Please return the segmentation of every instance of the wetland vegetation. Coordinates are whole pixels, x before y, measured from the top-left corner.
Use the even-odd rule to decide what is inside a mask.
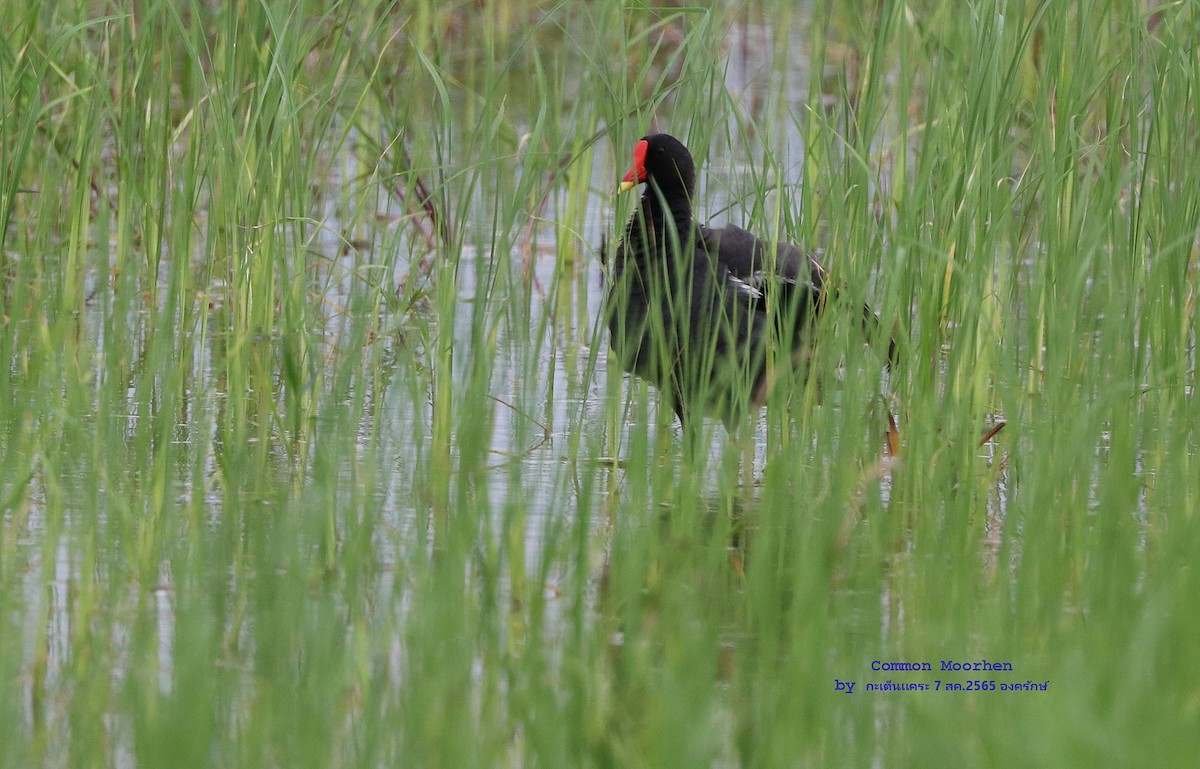
[[[580,2],[68,2],[0,5],[0,766],[472,767],[1184,766],[1200,752],[1200,667],[1194,604],[1200,592],[1200,415],[1196,363],[1200,188],[1200,7],[1197,3],[880,0],[672,4]],[[775,390],[746,441],[731,444],[718,422],[704,424],[705,451],[685,456],[672,411],[609,360],[599,244],[616,242],[635,201],[615,191],[639,137],[660,129],[684,138],[701,167],[697,209],[765,236],[818,248],[843,297],[823,318],[808,382]],[[889,373],[847,328],[865,303],[896,333],[899,364]],[[889,410],[899,417],[899,454],[882,457]],[[873,670],[882,661],[932,664],[933,670]],[[979,429],[1002,419],[1007,427],[980,447]]]

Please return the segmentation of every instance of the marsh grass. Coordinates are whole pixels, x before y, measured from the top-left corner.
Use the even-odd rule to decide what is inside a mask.
[[[736,9],[507,2],[477,4],[58,4],[0,8],[0,506],[0,766],[637,766],[1180,765],[1197,755],[1200,673],[1193,623],[1197,548],[1196,252],[1200,202],[1195,5],[1076,3],[747,3]],[[633,203],[612,194],[634,141],[651,128],[685,136],[701,166],[699,211],[822,249],[839,294],[826,313],[809,380],[778,389],[741,444],[706,424],[706,451],[686,458],[672,416],[646,385],[617,375],[599,319],[601,238],[613,244]],[[886,682],[1049,682],[1046,692],[865,692]],[[864,302],[896,333],[901,362],[889,373],[853,332]],[[1013,673],[937,672],[941,660],[1012,662]],[[895,461],[880,458],[887,411],[899,413],[903,446]],[[933,674],[871,672],[872,660],[933,662]],[[744,87],[731,80],[733,62],[762,62]],[[996,419],[1008,426],[983,449],[977,433]]]

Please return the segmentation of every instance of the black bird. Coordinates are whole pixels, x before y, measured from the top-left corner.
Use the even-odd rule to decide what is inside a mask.
[[[639,209],[631,217],[610,266],[605,307],[612,349],[624,369],[652,383],[669,403],[685,428],[703,414],[721,418],[730,434],[748,413],[762,406],[769,388],[768,353],[773,348],[778,362],[801,358],[811,349],[814,324],[825,303],[825,271],[808,252],[787,243],[771,244],[734,225],[714,230],[694,222],[692,204],[695,187],[695,162],[681,141],[665,133],[645,137],[635,145],[633,165],[619,184],[622,192],[646,184]],[[865,307],[867,322],[877,324],[874,314]]]

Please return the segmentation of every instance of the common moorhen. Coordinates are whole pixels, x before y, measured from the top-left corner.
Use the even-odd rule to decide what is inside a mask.
[[[811,347],[815,319],[825,305],[825,270],[808,252],[787,243],[771,244],[734,225],[713,229],[694,223],[692,203],[695,186],[695,163],[684,144],[668,134],[643,137],[635,146],[632,166],[620,183],[622,192],[646,184],[639,208],[631,217],[610,266],[605,310],[610,331],[610,344],[623,369],[651,382],[669,403],[685,428],[699,415],[720,417],[731,435],[746,414],[764,404],[768,385],[768,349],[787,351],[776,360],[802,357]],[[877,322],[872,311],[864,309],[868,322]]]

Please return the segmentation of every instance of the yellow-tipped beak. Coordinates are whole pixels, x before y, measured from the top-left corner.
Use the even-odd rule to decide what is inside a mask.
[[[620,181],[618,188],[619,192],[625,192],[635,188],[639,183],[647,180],[647,174],[645,166],[646,157],[648,150],[648,141],[644,139],[635,144],[633,165]]]

